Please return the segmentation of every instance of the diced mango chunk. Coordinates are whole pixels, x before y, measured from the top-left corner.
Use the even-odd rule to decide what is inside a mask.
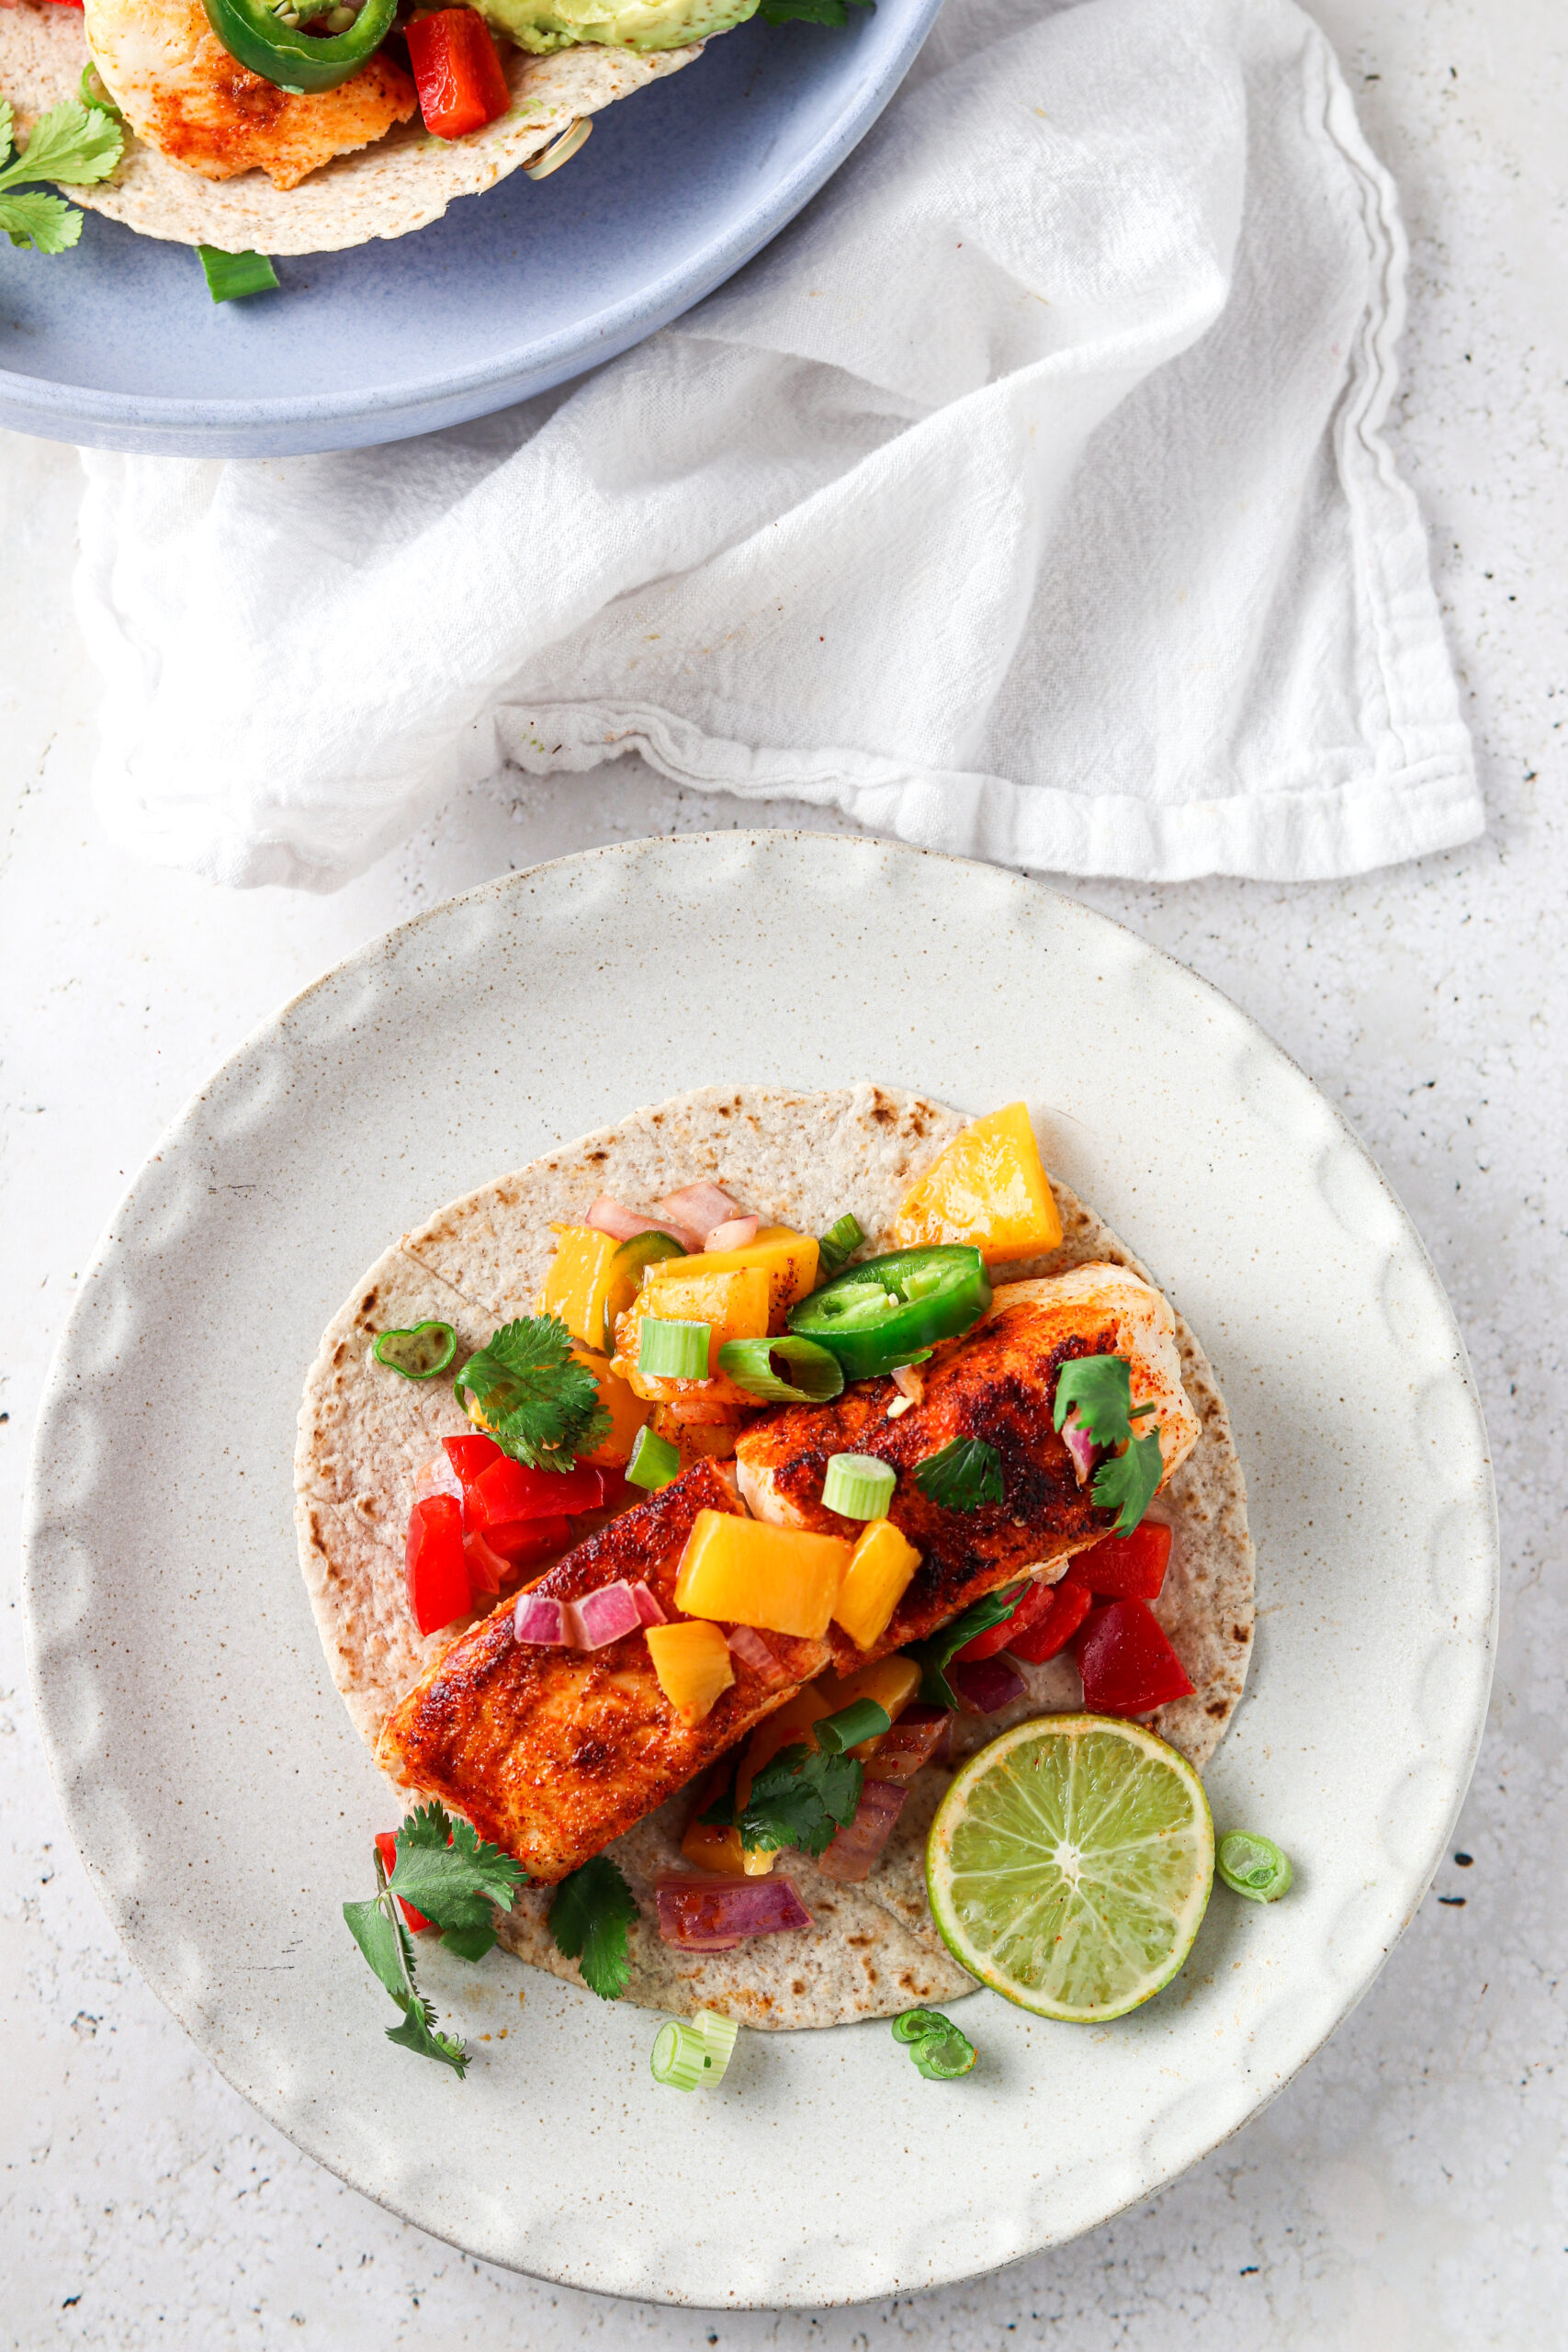
[[[675,1605],[688,1615],[757,1627],[804,1639],[820,1640],[830,1620],[852,1548],[840,1539],[705,1510],[698,1513],[677,1574]]]
[[[557,1227],[558,1245],[539,1300],[540,1311],[558,1316],[573,1337],[595,1351],[603,1346],[604,1302],[610,1281],[610,1266],[619,1246],[615,1238],[590,1227]]]
[[[682,1855],[698,1868],[733,1875],[769,1875],[776,1859],[776,1849],[743,1848],[738,1827],[692,1821],[682,1840]]]
[[[819,1251],[817,1240],[781,1226],[760,1228],[752,1242],[740,1249],[666,1261],[658,1271],[661,1278],[701,1271],[736,1272],[757,1267],[764,1272],[769,1284],[769,1331],[777,1335],[784,1329],[788,1308],[811,1293],[817,1283]]]
[[[645,1635],[659,1683],[670,1703],[688,1724],[699,1724],[735,1678],[728,1645],[717,1625],[696,1621],[646,1627]]]
[[[834,1606],[833,1616],[860,1649],[868,1650],[885,1631],[921,1561],[919,1554],[890,1520],[881,1519],[869,1522],[857,1541]]]
[[[592,1373],[597,1384],[600,1403],[610,1414],[612,1426],[609,1437],[584,1460],[594,1466],[620,1466],[628,1461],[638,1431],[652,1411],[650,1404],[636,1396],[626,1382],[615,1374],[608,1359],[581,1345],[573,1345],[571,1356]]]
[[[650,1269],[634,1303],[617,1323],[615,1369],[640,1396],[661,1401],[699,1395],[705,1400],[754,1405],[757,1399],[718,1373],[718,1350],[730,1340],[765,1336],[768,1329],[768,1279],[761,1267],[716,1268],[698,1259],[663,1261]],[[638,1374],[637,1367],[643,1317],[705,1324],[709,1329],[708,1376],[699,1390],[695,1383]]]
[[[1054,1250],[1062,1240],[1062,1227],[1024,1102],[1019,1102],[986,1115],[960,1133],[904,1196],[893,1226],[891,1247],[967,1242],[978,1247],[988,1265],[1031,1257]]]

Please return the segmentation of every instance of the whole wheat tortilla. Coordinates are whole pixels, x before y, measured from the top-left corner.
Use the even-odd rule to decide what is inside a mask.
[[[514,103],[507,115],[464,139],[451,142],[432,136],[416,117],[362,151],[334,159],[291,191],[278,189],[258,170],[222,182],[208,180],[128,134],[121,161],[108,181],[68,190],[73,201],[122,221],[141,234],[188,244],[284,255],[336,250],[409,233],[440,218],[454,198],[484,190],[530,160],[575,118],[590,115],[694,61],[702,44],[648,55],[584,44],[540,57],[512,50],[504,66]],[[88,49],[83,15],[70,6],[0,2],[0,92],[12,102],[23,134],[39,113],[63,99],[76,98]]]
[[[567,1146],[453,1204],[384,1254],[329,1326],[305,1385],[295,1462],[300,1561],[329,1665],[357,1727],[373,1747],[387,1712],[451,1637],[421,1638],[408,1615],[401,1550],[416,1472],[443,1437],[468,1428],[446,1379],[413,1385],[378,1368],[369,1352],[377,1332],[437,1316],[457,1327],[459,1363],[502,1321],[532,1312],[554,1249],[551,1222],[575,1221],[600,1190],[637,1205],[707,1177],[769,1220],[817,1233],[852,1209],[874,1247],[886,1247],[902,1193],[966,1122],[963,1114],[908,1093],[868,1084],[828,1091],[713,1087],[676,1097]],[[630,1937],[630,2000],[677,2015],[708,2006],[754,2027],[797,2028],[888,2015],[917,2002],[948,2001],[977,1988],[936,1936],[925,1898],[923,1860],[929,1822],[958,1761],[1019,1719],[1082,1705],[1076,1667],[1064,1657],[1025,1671],[1030,1695],[995,1715],[955,1719],[952,1764],[922,1770],[873,1876],[861,1886],[834,1883],[797,1852],[780,1859],[814,1917],[813,1935],[761,1938],[728,1953],[686,1954],[660,1941],[654,1925],[653,1880],[678,1863],[691,1796],[678,1796],[611,1846],[643,1912]],[[1177,1314],[1184,1386],[1203,1425],[1199,1442],[1154,1506],[1177,1532],[1157,1614],[1185,1664],[1195,1695],[1157,1712],[1153,1726],[1200,1768],[1211,1758],[1242,1693],[1253,1631],[1253,1552],[1247,1527],[1245,1483],[1224,1403],[1201,1344]],[[1006,1269],[1010,1281],[1102,1260],[1145,1272],[1127,1247],[1063,1185],[1053,1183],[1065,1238],[1051,1255]],[[575,1982],[579,1970],[557,1951],[544,1920],[551,1890],[525,1888],[498,1926],[502,1941],[524,1960]]]

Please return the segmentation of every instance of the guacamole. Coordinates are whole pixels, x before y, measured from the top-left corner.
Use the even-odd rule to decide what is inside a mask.
[[[754,14],[759,0],[471,0],[487,21],[520,47],[541,54],[581,43],[590,43],[645,52],[684,47],[728,30]]]

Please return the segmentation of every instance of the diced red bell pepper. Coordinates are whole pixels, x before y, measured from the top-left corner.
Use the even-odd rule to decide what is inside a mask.
[[[482,18],[469,6],[461,6],[412,18],[404,34],[425,127],[434,134],[448,141],[463,137],[509,111],[511,97],[495,44]]]
[[[504,1454],[464,1485],[468,1524],[495,1541],[492,1531],[524,1521],[583,1512],[600,1507],[604,1487],[599,1470],[582,1465],[563,1473],[534,1470]]]
[[[439,1493],[415,1503],[409,1518],[405,1560],[407,1589],[411,1607],[421,1634],[431,1634],[470,1611],[469,1577],[463,1549],[462,1510],[454,1497]]]
[[[458,1478],[466,1487],[494,1463],[505,1458],[500,1446],[488,1435],[478,1432],[442,1439],[443,1447]]]
[[[1009,1641],[1008,1647],[1012,1655],[1031,1664],[1044,1663],[1060,1653],[1076,1634],[1093,1605],[1093,1595],[1086,1586],[1074,1583],[1069,1577],[1046,1589],[1048,1607],[1022,1632]]]
[[[375,1844],[379,1852],[387,1876],[390,1880],[396,1867],[396,1832],[388,1831],[376,1834]],[[412,1931],[417,1932],[430,1928],[433,1923],[400,1894],[397,1899],[400,1905],[406,1923]]]
[[[1074,1557],[1067,1571],[1068,1580],[1082,1585],[1096,1597],[1151,1601],[1160,1595],[1172,1547],[1172,1531],[1168,1526],[1145,1519],[1127,1538],[1111,1537]]]
[[[1005,1649],[1015,1649],[1014,1634],[1021,1634],[1040,1621],[1050,1608],[1053,1589],[1032,1582],[1026,1587],[1010,1616],[974,1637],[955,1654],[954,1663],[968,1663],[985,1660]]]
[[[517,1571],[525,1570],[567,1545],[570,1532],[569,1520],[564,1516],[520,1521],[485,1530],[483,1540],[507,1564],[511,1574],[506,1581],[515,1581]]]
[[[1178,1657],[1145,1602],[1131,1600],[1111,1601],[1090,1611],[1076,1639],[1076,1651],[1083,1683],[1085,1703],[1089,1712],[1128,1716],[1143,1714],[1192,1692],[1192,1686]]]

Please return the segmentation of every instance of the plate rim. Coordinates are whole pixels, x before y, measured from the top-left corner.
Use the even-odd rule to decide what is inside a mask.
[[[765,203],[749,207],[688,261],[521,355],[369,391],[216,401],[110,390],[0,368],[0,425],[35,436],[116,449],[200,457],[323,454],[333,448],[373,447],[473,419],[548,390],[619,356],[686,312],[738,272],[783,230],[839,170],[897,93],[941,12],[945,0],[902,0],[909,14],[902,32],[877,67],[852,84],[843,110]],[[364,424],[378,428],[369,439],[348,437]]]
[[[51,1781],[72,1841],[107,1917],[145,1984],[224,2080],[288,2141],[345,2185],[432,2237],[474,2257],[541,2279],[622,2301],[697,2310],[832,2309],[964,2283],[1089,2233],[1170,2185],[1261,2114],[1337,2032],[1379,1977],[1431,1884],[1473,1774],[1485,1728],[1496,1655],[1501,1570],[1495,1478],[1479,1394],[1458,1317],[1414,1220],[1340,1109],[1258,1023],[1213,983],[1123,922],[1047,884],[1007,867],[870,835],[761,827],[642,837],[565,854],[477,884],[378,933],[299,989],[253,1027],[189,1096],[156,1138],[117,1202],[86,1265],[49,1365],[31,1436],[22,1518],[20,1600],[30,1693]],[[904,863],[925,862],[1016,885],[1066,910],[1068,920],[1119,934],[1215,1004],[1309,1092],[1384,1197],[1444,1318],[1456,1376],[1472,1414],[1484,1464],[1485,1570],[1490,1589],[1484,1666],[1463,1740],[1452,1752],[1454,1795],[1419,1873],[1399,1873],[1409,1895],[1392,1938],[1337,1995],[1336,2015],[1265,2091],[1248,2097],[1243,2109],[1096,2215],[1001,2256],[940,2269],[925,2278],[879,2278],[865,2292],[821,2297],[739,2292],[716,2304],[659,2279],[625,2287],[565,2269],[534,2268],[441,2225],[403,2196],[355,2177],[350,2164],[313,2143],[305,2114],[289,2115],[282,2095],[270,2102],[239,2076],[239,2062],[220,2056],[138,1953],[133,1909],[82,1838],[66,1784],[71,1763],[50,1712],[40,1612],[44,1600],[39,1540],[45,1521],[43,1436],[70,1376],[68,1358],[96,1283],[118,1246],[115,1232],[148,1172],[196,1122],[212,1091],[316,996],[383,961],[426,929],[480,901],[504,902],[558,869],[631,862],[647,851],[679,855],[796,844]]]

